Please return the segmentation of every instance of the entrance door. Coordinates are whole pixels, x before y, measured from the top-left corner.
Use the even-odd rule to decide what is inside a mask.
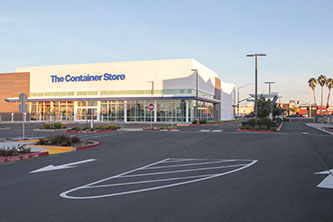
[[[97,112],[98,108],[96,107],[78,107],[77,110],[77,120],[89,120],[94,119],[92,120],[97,120]]]

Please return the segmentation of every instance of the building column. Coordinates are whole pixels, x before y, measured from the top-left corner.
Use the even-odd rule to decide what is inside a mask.
[[[127,102],[125,99],[124,104],[124,122],[127,122]]]
[[[192,100],[190,104],[191,115],[190,118],[191,116],[190,121],[195,119],[194,115],[194,111],[193,102]]]
[[[96,120],[99,121],[101,121],[100,117],[101,105],[101,101],[97,101],[97,116]]]
[[[74,101],[74,121],[77,121],[77,101]]]
[[[53,104],[54,106],[53,101],[51,101],[50,104],[50,120],[52,123],[53,119],[53,114],[52,116],[53,112]]]
[[[189,122],[189,102],[190,101],[186,100],[186,122]]]
[[[154,114],[154,122],[157,122],[157,102],[158,101],[154,100],[154,107],[155,105]]]

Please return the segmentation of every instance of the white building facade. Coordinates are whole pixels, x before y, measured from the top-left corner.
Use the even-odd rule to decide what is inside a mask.
[[[234,118],[234,104],[235,86],[230,83],[226,83],[220,80],[215,72],[193,59],[176,59],[174,60],[162,60],[127,62],[120,62],[89,64],[31,67],[17,68],[15,72],[30,72],[29,112],[31,121],[84,121],[92,118],[97,121],[144,122],[190,122],[196,119],[205,119],[209,121],[218,120],[229,120]],[[152,103],[155,109],[151,112],[147,107]],[[17,101],[17,98],[8,98],[7,101]]]

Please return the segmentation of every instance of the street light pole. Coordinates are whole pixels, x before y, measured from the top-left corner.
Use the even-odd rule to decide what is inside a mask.
[[[271,93],[271,84],[274,84],[276,82],[272,82],[268,81],[269,82],[264,82],[264,84],[269,84],[269,96]]]
[[[255,120],[257,123],[258,111],[258,105],[257,90],[257,57],[260,56],[268,56],[265,54],[248,54],[247,57],[255,57]]]
[[[237,115],[239,119],[239,102],[240,104],[239,100],[240,102],[239,97],[239,93],[240,95],[239,90],[240,89],[249,85],[253,84],[254,83],[249,83],[247,84],[246,84],[237,88],[237,112],[238,114]]]

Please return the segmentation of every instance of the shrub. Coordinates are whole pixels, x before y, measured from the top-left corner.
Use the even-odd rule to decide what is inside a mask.
[[[192,123],[193,124],[198,124],[198,121],[197,120],[193,120]]]
[[[243,125],[245,126],[241,126],[240,129],[244,129],[249,130],[253,128],[249,125]]]
[[[79,127],[75,127],[71,128],[71,131],[80,131],[82,129]]]
[[[51,124],[47,123],[44,123],[43,128],[46,129],[51,129]]]
[[[270,130],[275,131],[276,131],[277,127],[270,127]]]
[[[256,130],[260,130],[262,128],[258,125],[257,125],[252,129]]]
[[[71,137],[71,141],[73,144],[77,144],[81,142],[81,139],[78,137]]]
[[[270,128],[268,126],[264,125],[262,125],[261,128],[261,130],[268,130]]]
[[[54,128],[57,129],[61,129],[62,128],[62,124],[60,122],[56,122],[55,124],[54,122]]]
[[[37,142],[37,144],[42,145],[53,145],[72,146],[78,143],[80,143],[80,138],[76,137],[70,137],[66,135],[58,135],[56,136],[51,136],[47,138],[41,139]]]
[[[16,148],[17,147],[8,148],[2,147],[4,148],[0,148],[0,156],[13,156],[18,154],[31,153],[31,149],[30,148],[26,148],[25,145],[20,145]]]
[[[207,120],[200,120],[199,123],[202,124],[206,124],[207,122]]]

